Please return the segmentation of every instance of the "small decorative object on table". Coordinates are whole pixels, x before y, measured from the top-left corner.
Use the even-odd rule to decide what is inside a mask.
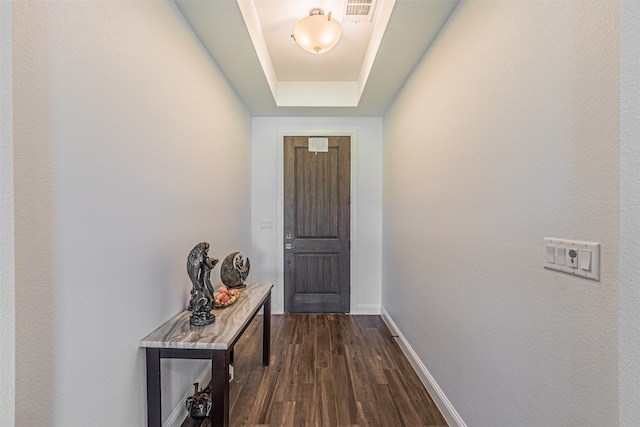
[[[223,284],[227,286],[227,288],[245,288],[246,286],[244,283],[249,274],[250,266],[250,262],[248,258],[244,261],[242,256],[239,252],[235,252],[228,255],[223,262],[220,269],[221,280]]]
[[[240,291],[237,289],[229,289],[225,286],[219,287],[219,293],[215,295],[214,300],[215,298],[215,308],[223,308],[233,304],[237,301],[240,296]]]
[[[199,383],[194,383],[194,394],[186,399],[186,407],[189,413],[189,416],[197,420],[202,420],[209,416],[212,405],[212,396],[208,387],[200,391],[199,388]]]
[[[190,324],[196,326],[202,326],[215,322],[215,316],[211,313],[214,303],[214,291],[210,279],[211,270],[215,267],[219,260],[208,256],[209,243],[201,242],[194,247],[189,254],[187,260],[187,272],[192,282],[191,297],[188,309],[193,312],[190,318]]]

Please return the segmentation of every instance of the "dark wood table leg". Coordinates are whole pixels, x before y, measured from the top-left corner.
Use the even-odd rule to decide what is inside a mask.
[[[211,377],[212,410],[210,416],[210,422],[213,427],[229,427],[229,383],[228,379],[229,371],[229,366],[230,350],[211,350],[211,361],[212,362]]]
[[[161,383],[160,360],[160,349],[156,348],[146,348],[147,388],[147,409],[148,427],[162,427],[161,416]]]
[[[268,366],[270,362],[270,342],[271,320],[271,293],[270,291],[263,305],[263,365]]]

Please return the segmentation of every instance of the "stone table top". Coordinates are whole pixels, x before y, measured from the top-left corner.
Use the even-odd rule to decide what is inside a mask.
[[[139,347],[166,348],[224,350],[229,349],[263,303],[273,287],[272,283],[254,283],[241,290],[237,302],[225,308],[212,310],[216,318],[214,323],[203,326],[194,326],[189,323],[191,312],[186,310],[177,315],[156,329],[140,341]]]

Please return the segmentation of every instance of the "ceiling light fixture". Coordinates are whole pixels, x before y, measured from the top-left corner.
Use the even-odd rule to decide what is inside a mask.
[[[322,53],[326,52],[335,46],[339,40],[341,35],[341,26],[339,22],[331,17],[331,12],[325,16],[324,11],[320,8],[314,8],[309,12],[309,16],[302,19],[297,23],[291,36],[301,48],[311,53]]]

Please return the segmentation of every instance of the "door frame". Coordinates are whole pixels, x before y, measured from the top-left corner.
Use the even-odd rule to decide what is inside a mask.
[[[350,314],[356,309],[357,297],[359,291],[357,257],[357,211],[358,207],[357,188],[357,160],[358,156],[357,147],[357,130],[319,129],[299,129],[288,131],[278,131],[277,142],[277,202],[277,219],[276,223],[277,243],[277,282],[283,285],[278,287],[277,298],[281,301],[284,310],[284,189],[284,136],[350,136],[350,189],[351,193],[350,214],[350,259]]]

